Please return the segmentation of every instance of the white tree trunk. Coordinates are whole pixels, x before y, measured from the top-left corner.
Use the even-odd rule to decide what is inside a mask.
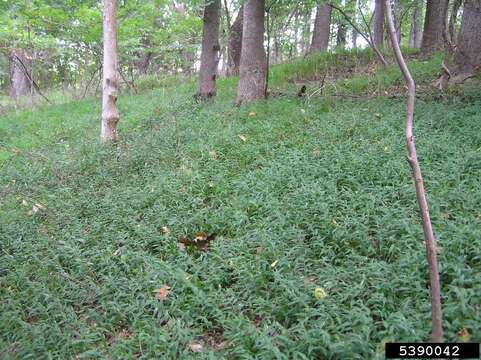
[[[104,47],[103,62],[103,83],[102,106],[101,141],[103,143],[116,141],[117,137],[117,124],[120,116],[117,110],[116,105],[118,86],[117,63],[117,41],[116,4],[116,0],[102,0],[103,10],[103,43]]]

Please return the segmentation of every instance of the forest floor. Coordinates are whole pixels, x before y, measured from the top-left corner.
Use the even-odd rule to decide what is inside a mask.
[[[372,64],[372,55],[364,51],[361,62],[353,54],[323,55],[272,68],[271,100],[240,108],[233,107],[237,79],[220,79],[217,99],[206,103],[194,102],[195,81],[120,98],[119,144],[114,147],[98,145],[100,101],[91,99],[3,115],[0,122],[0,359],[76,358],[81,359],[110,358],[381,359],[383,341],[428,341],[430,334],[430,308],[425,249],[404,142],[405,97],[401,75],[394,66],[383,70]],[[416,109],[415,130],[435,232],[439,243],[445,340],[481,342],[481,88],[466,86],[441,94],[428,86],[440,67],[440,56],[427,61],[409,61],[420,88]],[[307,84],[307,98],[297,98],[298,84]],[[190,246],[194,238],[210,247]]]

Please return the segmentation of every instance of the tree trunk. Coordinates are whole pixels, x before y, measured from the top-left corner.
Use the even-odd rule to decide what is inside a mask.
[[[421,47],[421,54],[424,56],[428,55],[437,50],[443,49],[444,45],[443,33],[445,32],[448,0],[428,0],[427,5],[424,25],[424,29]]]
[[[358,32],[356,31],[357,30],[353,28],[352,31],[352,48],[355,49],[357,48],[357,46]]]
[[[376,47],[383,47],[384,31],[384,9],[383,0],[375,0],[375,6],[373,16],[373,42]]]
[[[260,99],[265,98],[266,62],[266,55],[264,47],[264,28],[265,6],[265,0],[246,0],[244,6],[243,40],[242,45],[240,65],[240,79],[238,87],[236,104],[238,105],[251,102]]]
[[[421,0],[414,0],[414,8],[413,10],[411,26],[409,38],[409,47],[414,48],[420,48],[422,39],[421,23],[422,17],[421,18],[422,12],[422,8],[423,4]]]
[[[241,56],[243,28],[243,17],[244,9],[243,5],[240,9],[235,21],[231,27],[229,32],[228,47],[228,65],[227,76],[238,76],[239,74],[240,60]]]
[[[13,50],[10,55],[10,96],[14,98],[21,96],[25,96],[30,95],[32,90],[31,75],[31,60],[29,60],[25,51],[20,49],[18,50]]]
[[[339,48],[345,48],[346,42],[346,24],[341,20],[338,24],[338,26],[336,38],[336,46]]]
[[[212,97],[216,95],[216,79],[218,70],[219,52],[220,48],[219,43],[219,25],[221,4],[219,0],[215,0],[206,6],[204,12],[203,37],[202,44],[201,61],[199,75],[199,83],[198,96],[202,98]]]
[[[331,15],[332,9],[329,4],[322,4],[318,3],[317,8],[313,34],[312,39],[310,50],[310,54],[316,53],[327,50],[329,42],[331,19]]]
[[[393,19],[395,26],[396,34],[398,41],[399,44],[401,44],[401,39],[402,35],[400,19],[399,21],[398,16],[400,6],[398,1],[396,0],[390,0],[391,2],[393,15]],[[389,43],[389,33],[387,39]]]
[[[303,55],[307,54],[309,52],[309,48],[311,36],[311,27],[310,23],[311,19],[311,11],[309,10],[304,13],[303,17],[303,21],[302,40],[302,48],[301,50]]]
[[[297,8],[294,17],[294,43],[293,41],[294,52],[295,56],[298,56],[299,52],[299,22],[300,24],[299,17],[299,11]]]
[[[116,11],[116,0],[102,0],[103,10],[103,43],[104,47],[103,60],[103,80],[102,111],[101,138],[102,143],[113,142],[117,140],[117,124],[120,117],[116,107],[117,94],[118,90],[117,59],[117,34]]]
[[[455,83],[461,82],[475,73],[481,71],[481,0],[465,0],[460,32],[459,31],[457,45],[454,58],[455,64],[452,71],[450,82]]]
[[[457,41],[456,36],[456,24],[458,12],[460,7],[462,3],[462,0],[455,0],[453,4],[452,11],[449,20],[449,27],[448,25],[449,30],[448,34],[450,43],[455,45]]]

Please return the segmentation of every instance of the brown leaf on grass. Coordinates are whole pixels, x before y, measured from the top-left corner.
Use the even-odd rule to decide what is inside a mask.
[[[218,155],[215,151],[211,150],[213,151],[209,151],[209,156],[212,160],[216,160],[218,159]]]
[[[246,142],[247,140],[246,136],[244,135],[238,135],[238,136],[242,142]]]
[[[464,342],[468,342],[471,338],[471,334],[469,333],[468,329],[464,328],[462,328],[457,334],[460,339]]]
[[[188,343],[188,346],[191,351],[197,353],[201,352],[203,348],[203,345],[201,343],[197,342],[192,342]]]
[[[162,231],[162,235],[167,236],[168,236],[168,235],[170,231],[168,227],[167,226],[163,226],[161,230]]]
[[[307,284],[315,284],[317,281],[318,280],[316,276],[314,275],[310,275],[304,278],[304,283]]]
[[[155,290],[152,292],[156,293],[157,298],[161,300],[166,300],[170,293],[170,287],[166,285],[163,286]]]
[[[203,336],[203,340],[202,342],[205,346],[207,348],[214,351],[219,351],[223,350],[228,347],[228,342],[224,339],[223,334],[223,330],[221,329],[215,329],[215,330],[208,332]]]
[[[111,345],[120,340],[128,339],[132,336],[132,332],[128,329],[126,328],[122,328],[114,335],[109,336],[108,341],[109,345]]]
[[[208,249],[210,246],[211,241],[215,240],[216,234],[213,234],[209,235],[204,232],[196,232],[193,239],[190,239],[187,235],[183,235],[178,239],[179,243],[183,244],[185,246],[195,247],[199,250],[203,251]]]

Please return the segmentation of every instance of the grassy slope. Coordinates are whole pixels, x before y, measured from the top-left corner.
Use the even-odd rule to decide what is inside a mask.
[[[218,98],[213,103],[201,105],[192,102],[193,84],[157,90],[141,95],[119,99],[121,144],[114,150],[97,145],[99,105],[92,101],[66,104],[4,117],[0,122],[0,301],[0,353],[6,358],[99,358],[160,357],[296,359],[317,358],[380,358],[382,339],[410,341],[429,339],[430,323],[425,255],[403,138],[404,99],[386,98],[343,100],[334,96],[314,97],[307,103],[292,97],[280,97],[240,109],[232,108],[236,79],[221,80]],[[481,341],[481,210],[481,129],[479,101],[432,101],[428,98],[417,103],[416,134],[440,250],[446,339],[455,341],[459,330],[467,327],[474,341]],[[325,91],[363,95],[368,90],[382,93],[399,84],[400,75],[391,69],[369,77],[359,76],[327,86]],[[284,78],[304,78],[321,71],[319,58],[276,68],[272,77],[274,88],[291,89]],[[210,252],[179,251],[177,237],[198,231],[218,234]],[[417,76],[430,78],[438,65],[436,58],[430,63],[412,62]],[[172,291],[166,301],[157,300],[152,290],[168,284]],[[202,354],[192,354],[187,345],[194,340],[205,344]],[[316,287],[323,287],[329,296],[318,301],[313,294]],[[28,212],[37,201],[45,205],[47,210],[32,214]],[[222,340],[228,345],[222,352],[215,349]],[[162,236],[162,226],[169,226],[169,236]]]

